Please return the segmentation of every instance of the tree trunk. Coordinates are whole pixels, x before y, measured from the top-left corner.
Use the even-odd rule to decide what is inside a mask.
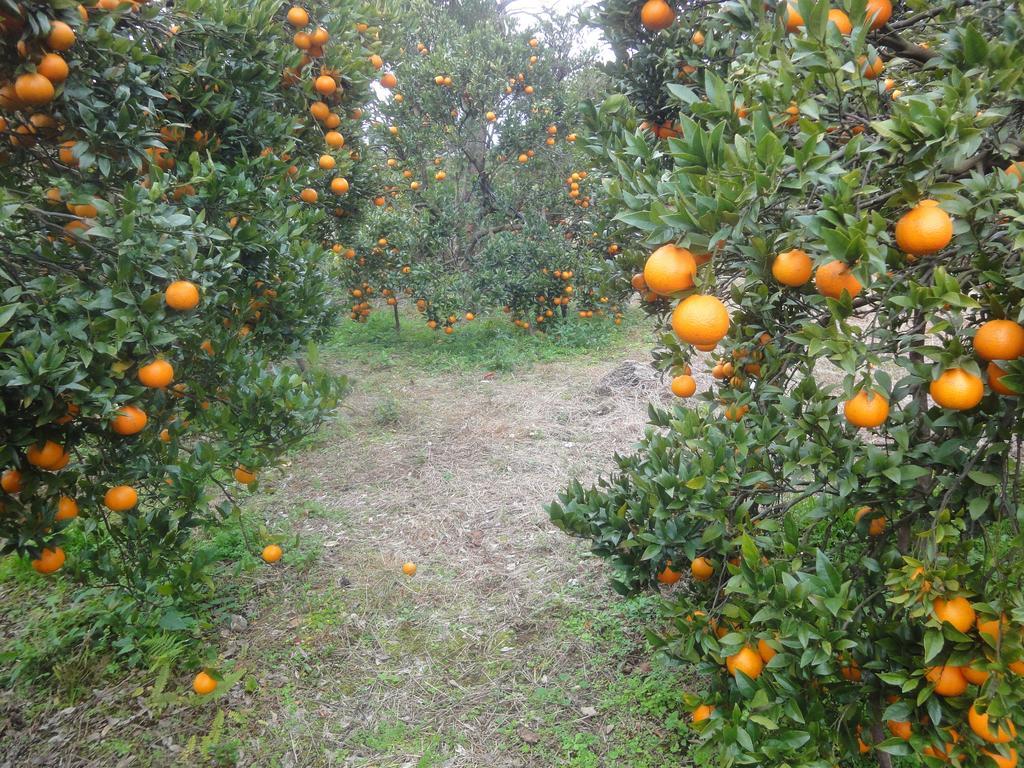
[[[397,301],[393,306],[394,323],[395,329],[396,334],[399,334],[401,330],[400,324],[399,311]]]

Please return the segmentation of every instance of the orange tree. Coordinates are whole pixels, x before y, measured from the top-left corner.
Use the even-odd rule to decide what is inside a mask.
[[[633,229],[627,253],[643,249],[647,258],[622,261],[636,288],[653,294],[652,312],[666,332],[655,357],[691,408],[657,409],[638,449],[591,489],[574,482],[549,509],[553,520],[611,562],[618,590],[664,589],[671,621],[655,642],[673,658],[699,663],[708,683],[683,695],[700,735],[694,758],[701,765],[1014,766],[1024,690],[1024,614],[1020,487],[1020,392],[1024,392],[1022,225],[1020,58],[1024,51],[1021,9],[997,2],[852,0],[781,3],[603,0],[593,12],[614,52],[621,93],[588,110],[589,145],[616,174],[606,187],[619,221]],[[711,384],[699,388],[688,367],[707,367]]]
[[[594,200],[601,182],[581,164],[586,156],[576,148],[577,103],[582,96],[599,94],[604,81],[595,67],[594,52],[580,49],[567,18],[523,26],[493,0],[461,0],[450,3],[416,2],[389,18],[383,36],[384,57],[374,53],[373,62],[380,70],[379,100],[369,108],[371,157],[380,179],[374,208],[354,240],[338,246],[354,320],[366,320],[376,299],[393,307],[397,324],[399,301],[413,299],[431,327],[451,333],[457,324],[491,308],[503,308],[517,325],[542,329],[563,318],[613,314],[618,293],[606,280],[609,242]]]
[[[299,9],[266,0],[243,4],[217,0],[184,0],[173,4],[100,2],[86,7],[60,0],[0,1],[0,129],[3,133],[0,298],[0,552],[19,553],[42,575],[60,570],[84,586],[112,588],[122,598],[107,623],[132,622],[140,607],[170,630],[188,626],[188,603],[213,588],[203,574],[212,554],[188,544],[192,534],[238,514],[237,493],[257,488],[258,474],[321,422],[343,390],[344,382],[319,372],[305,346],[321,336],[331,318],[329,255],[324,243],[339,227],[335,204],[318,204],[332,178],[317,166],[325,138],[310,110],[338,115],[337,129],[359,140],[348,111],[366,95],[371,70],[362,55],[363,26],[352,7],[342,13],[311,1]],[[337,157],[337,173],[354,174],[349,154]]]

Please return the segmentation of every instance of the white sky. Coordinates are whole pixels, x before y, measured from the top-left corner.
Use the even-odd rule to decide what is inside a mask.
[[[513,0],[507,7],[507,11],[514,16],[518,12],[526,14],[548,10],[563,13],[570,9],[589,6],[596,4],[597,0]],[[581,38],[585,44],[595,46],[599,48],[604,48],[599,34],[596,30],[588,29],[581,32]]]

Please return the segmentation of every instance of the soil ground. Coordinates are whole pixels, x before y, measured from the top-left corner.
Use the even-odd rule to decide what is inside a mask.
[[[636,768],[685,765],[686,730],[678,702],[686,674],[648,657],[642,631],[657,611],[652,598],[620,599],[611,594],[602,564],[549,523],[543,508],[572,477],[591,481],[641,435],[650,400],[662,398],[666,387],[647,366],[649,343],[644,331],[632,328],[598,346],[522,367],[478,365],[475,358],[442,370],[398,349],[371,354],[358,345],[335,344],[323,362],[355,379],[340,416],[264,484],[249,513],[285,541],[286,558],[275,569],[258,563],[242,575],[249,587],[226,606],[212,643],[218,666],[232,684],[206,702],[187,695],[188,676],[132,672],[124,679],[55,689],[44,701],[25,701],[25,690],[0,692],[0,768],[22,764],[74,766],[198,765],[501,768],[617,766]],[[20,582],[0,580],[0,604],[24,597]],[[406,560],[418,565],[414,578],[401,573]]]

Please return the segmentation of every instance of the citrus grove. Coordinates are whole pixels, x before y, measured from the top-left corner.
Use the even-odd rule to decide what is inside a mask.
[[[621,322],[618,303],[627,288],[609,267],[617,248],[595,197],[601,190],[601,180],[587,171],[591,164],[577,146],[578,100],[603,93],[605,82],[595,66],[594,52],[579,48],[570,17],[538,20],[510,15],[501,4],[483,0],[444,4],[417,0],[412,3],[386,5],[381,41],[369,60],[378,71],[377,98],[367,108],[369,150],[367,156],[378,176],[370,210],[354,238],[337,244],[335,249],[349,295],[351,319],[364,322],[376,306],[393,312],[397,326],[402,304],[414,305],[430,328],[448,334],[485,312],[504,312],[519,328],[543,330],[565,319],[588,321],[596,317]]]
[[[358,105],[368,97],[372,69],[363,54],[373,34],[358,3],[339,9],[315,1],[296,6],[263,0],[242,4],[218,0],[71,3],[63,0],[1,1],[0,6],[0,109],[3,251],[0,255],[0,468],[0,551],[20,555],[42,578],[65,579],[81,591],[107,590],[109,613],[97,623],[96,636],[149,622],[169,632],[191,632],[194,607],[217,587],[204,573],[213,555],[194,536],[240,516],[239,497],[258,488],[261,474],[324,420],[344,390],[344,381],[319,370],[311,347],[338,311],[331,300],[330,244],[356,217],[358,202],[326,202],[338,177],[360,178]],[[269,532],[248,539],[250,550],[271,564],[288,557]],[[344,153],[331,148],[328,129],[348,138]],[[332,174],[323,171],[323,154],[336,158]],[[205,693],[210,681],[196,678],[196,691]]]
[[[616,471],[588,489],[574,482],[549,509],[553,521],[611,562],[618,591],[662,590],[670,625],[655,642],[671,658],[699,664],[706,681],[679,694],[699,735],[691,758],[699,765],[820,766],[1017,766],[1024,696],[1024,614],[1020,487],[1020,394],[1024,389],[1021,157],[1023,20],[1019,6],[983,0],[836,0],[692,2],[601,0],[590,14],[615,55],[616,94],[587,107],[584,142],[608,172],[603,194],[628,234],[620,264],[664,332],[655,356],[682,408],[653,410],[650,427],[635,453],[618,457]]]

